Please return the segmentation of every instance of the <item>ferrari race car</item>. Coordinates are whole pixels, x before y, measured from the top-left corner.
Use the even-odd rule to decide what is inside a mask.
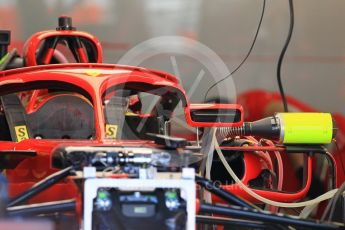
[[[87,33],[75,30],[69,17],[60,17],[58,29],[34,34],[25,44],[21,56],[14,50],[8,52],[10,37],[8,31],[1,31],[0,69],[0,152],[1,186],[0,213],[3,219],[0,223],[1,229],[15,229],[18,223],[37,224],[44,220],[47,229],[147,229],[204,229],[208,226],[220,228],[249,229],[267,228],[276,229],[344,229],[344,195],[343,172],[339,163],[325,146],[335,137],[337,128],[330,113],[279,113],[260,120],[249,122],[244,122],[244,110],[240,104],[191,104],[177,77],[170,74],[145,68],[107,64],[102,64],[102,48],[97,38]],[[305,199],[312,185],[313,159],[317,156],[328,160],[326,193],[318,197]],[[287,171],[282,155],[298,155],[304,162],[301,185],[285,190],[289,181],[283,180],[283,174],[294,174]],[[198,131],[188,140],[172,133],[171,121],[176,113],[184,112],[186,125]],[[67,50],[71,52],[70,56],[62,54]],[[298,209],[299,216],[290,211]]]

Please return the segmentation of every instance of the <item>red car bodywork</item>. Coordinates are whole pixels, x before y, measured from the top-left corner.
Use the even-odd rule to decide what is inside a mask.
[[[125,83],[138,83],[143,85],[147,84],[153,87],[169,89],[173,91],[178,91],[180,95],[184,95],[184,91],[178,84],[177,79],[173,76],[163,73],[135,67],[97,64],[70,64],[66,65],[56,65],[31,67],[7,71],[2,73],[0,84],[0,90],[5,91],[14,86],[19,89],[22,84],[29,84],[33,82],[62,82],[74,85],[84,89],[88,92],[92,99],[95,118],[95,135],[94,140],[43,140],[31,139],[22,141],[18,143],[12,142],[0,142],[1,150],[6,151],[32,150],[37,153],[37,157],[29,157],[21,162],[14,170],[7,170],[6,172],[10,185],[10,194],[13,196],[24,191],[38,181],[46,177],[57,170],[51,167],[51,154],[54,149],[61,144],[68,145],[97,145],[101,144],[114,145],[122,145],[121,141],[113,141],[106,138],[105,133],[105,127],[104,114],[101,96],[108,87]],[[73,183],[66,183],[64,182],[53,187],[32,201],[49,201],[75,197],[76,195]],[[144,141],[125,141],[125,146],[151,145],[154,143],[143,140]],[[187,98],[182,98],[183,103],[187,105]]]
[[[0,143],[1,151],[11,151],[30,150],[36,152],[38,156],[32,157],[27,157],[23,160],[13,169],[6,170],[6,174],[9,181],[10,195],[14,196],[25,191],[37,182],[57,171],[52,166],[52,152],[60,145],[69,146],[82,145],[86,146],[93,145],[136,146],[156,146],[152,141],[142,140],[110,140],[106,138],[104,114],[102,102],[102,96],[107,89],[113,86],[132,83],[143,91],[155,88],[165,89],[165,91],[178,94],[186,113],[187,120],[194,125],[189,116],[189,103],[184,91],[180,86],[176,77],[165,73],[142,68],[116,65],[94,64],[68,64],[66,65],[54,65],[30,67],[6,71],[1,73],[0,88],[1,92],[7,92],[11,93],[18,89],[25,88],[31,83],[38,82],[43,85],[49,82],[69,84],[77,86],[85,90],[91,96],[94,111],[95,131],[95,137],[91,140],[68,140],[64,139],[56,140],[46,140],[32,139],[24,140],[18,143],[5,141]],[[73,180],[69,179],[53,186],[36,197],[31,199],[31,202],[38,202],[51,201],[71,198],[79,196],[78,190]],[[242,180],[246,183],[257,176],[263,168],[267,167],[272,169],[268,164],[260,162],[260,158],[269,158],[269,156],[264,156],[248,154],[244,159],[246,169]],[[253,200],[235,186],[230,186],[228,189],[251,200]],[[56,95],[49,96],[38,103],[44,103]],[[242,111],[242,107],[234,105],[229,105]],[[28,108],[28,113],[34,112],[36,108]],[[257,190],[261,195],[265,195],[266,191]],[[272,198],[279,200],[279,196]],[[191,106],[193,108],[200,108],[197,106]]]
[[[12,197],[23,192],[39,181],[59,170],[52,167],[52,152],[60,146],[72,146],[79,145],[88,146],[93,145],[134,146],[156,146],[152,141],[144,140],[109,140],[106,135],[103,99],[106,90],[112,87],[128,85],[143,92],[163,89],[163,93],[174,94],[182,103],[188,125],[208,127],[212,126],[216,123],[197,123],[192,120],[190,113],[191,109],[210,108],[233,108],[241,111],[241,121],[235,124],[218,123],[217,126],[241,126],[243,122],[243,110],[241,105],[191,105],[184,91],[176,77],[166,73],[138,67],[102,64],[102,51],[99,41],[93,36],[83,32],[75,31],[47,31],[38,33],[28,40],[24,48],[24,62],[27,67],[0,72],[0,90],[3,94],[16,93],[23,89],[29,88],[30,84],[37,85],[26,108],[26,113],[33,113],[43,104],[55,96],[48,94],[37,87],[47,84],[59,84],[72,86],[86,92],[90,99],[94,113],[95,134],[92,140],[39,139],[30,139],[19,142],[0,141],[0,153],[6,151],[34,151],[38,156],[27,156],[24,160],[13,158],[18,164],[15,168],[6,170],[6,174],[9,181],[10,195]],[[54,48],[47,49],[42,61],[45,65],[37,66],[36,54],[42,41],[55,36],[81,37],[88,40],[94,48],[95,63],[91,63],[83,48],[76,51],[81,63],[75,64],[61,64],[55,65],[49,64],[54,54]],[[73,178],[69,178],[56,184],[29,201],[34,203],[81,197]],[[257,154],[244,153],[244,172],[242,180],[247,185],[249,180],[257,177],[263,169],[273,170],[270,155],[266,152]],[[260,190],[255,190],[258,194],[277,201],[292,202],[302,198],[308,191],[310,186],[312,162],[309,157],[308,177],[305,187],[300,191],[292,194],[279,192]],[[224,188],[251,201],[256,201],[236,185],[226,185]],[[39,100],[39,95],[45,95],[43,102]]]

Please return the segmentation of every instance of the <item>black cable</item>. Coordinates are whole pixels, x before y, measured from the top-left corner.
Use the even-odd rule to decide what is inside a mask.
[[[53,174],[52,174],[44,179],[35,184],[30,188],[14,198],[8,203],[8,207],[12,207],[13,206],[18,205],[24,202],[41,192],[55,184],[61,180],[67,177],[71,172],[73,168],[73,166],[68,167]]]
[[[341,185],[343,186],[340,186],[338,191],[337,192],[334,196],[334,200],[332,201],[332,205],[331,207],[329,216],[328,221],[331,221],[334,215],[334,212],[336,208],[336,205],[340,197],[341,197],[345,190],[345,182]]]
[[[236,220],[227,218],[219,217],[213,217],[209,216],[197,215],[196,218],[196,223],[200,224],[215,225],[230,226],[232,227],[237,226],[249,228],[260,229],[267,229],[268,226],[261,222],[254,222],[250,221]]]
[[[336,147],[337,151],[337,153],[338,153],[342,168],[344,175],[345,173],[345,167],[343,157],[341,153],[340,149],[336,140],[337,139],[332,139],[332,140]]]
[[[196,183],[201,186],[205,188],[205,189],[223,199],[231,204],[252,209],[256,209],[257,208],[253,205],[247,202],[227,191],[223,189],[216,186],[213,182],[206,179],[202,177],[196,176],[195,179]]]
[[[201,204],[199,210],[204,213],[219,214],[224,216],[228,216],[234,218],[240,218],[242,219],[260,221],[265,223],[282,224],[302,227],[303,228],[326,229],[344,229],[344,225],[340,223],[322,223],[318,221],[314,220],[307,220],[298,218],[295,216],[291,216],[280,214],[277,215],[269,212],[260,212],[256,210],[236,207],[238,208],[232,207],[233,208],[217,205],[205,204]]]
[[[24,205],[16,206],[7,208],[8,214],[8,216],[12,217],[15,216],[33,216],[37,215],[44,214],[59,212],[74,211],[76,207],[76,203],[74,199],[70,199],[72,200],[66,200],[51,202],[40,203],[36,204]]]
[[[325,150],[323,154],[325,157],[328,163],[329,167],[329,171],[331,176],[330,181],[331,189],[335,189],[337,187],[336,184],[336,174],[337,170],[335,166],[336,165],[336,161],[335,163],[334,158],[330,152],[324,147],[324,151]]]
[[[262,12],[260,18],[254,38],[248,51],[245,57],[240,63],[232,72],[216,82],[209,87],[205,94],[204,101],[206,101],[208,93],[209,93],[212,88],[213,88],[221,82],[232,76],[245,62],[248,58],[252,51],[257,39],[258,34],[260,30],[264,14],[265,10],[266,2],[266,0],[263,0]]]
[[[287,49],[289,45],[291,39],[294,26],[294,13],[293,0],[289,0],[289,4],[290,20],[289,30],[288,35],[282,50],[279,57],[277,67],[277,80],[280,93],[285,112],[288,112],[288,106],[286,98],[282,84],[281,77],[281,68],[284,57]]]
[[[332,205],[336,197],[336,195],[339,191],[338,189],[337,193],[329,200],[327,205],[323,212],[322,216],[321,216],[320,220],[323,221],[326,219],[327,215],[330,211],[332,207]]]

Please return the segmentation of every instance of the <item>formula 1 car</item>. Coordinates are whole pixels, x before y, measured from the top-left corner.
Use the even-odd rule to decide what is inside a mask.
[[[72,25],[71,17],[60,17],[58,29],[34,34],[26,43],[21,57],[15,50],[8,52],[9,32],[1,31],[0,90],[1,111],[0,116],[0,166],[8,186],[8,198],[4,192],[1,198],[1,214],[15,224],[18,217],[47,219],[54,222],[56,228],[83,229],[136,229],[140,227],[154,229],[191,229],[213,226],[251,229],[264,228],[295,228],[344,229],[341,198],[345,187],[337,178],[341,171],[334,158],[323,145],[331,142],[337,130],[331,115],[327,113],[280,113],[254,122],[244,122],[244,110],[240,104],[191,104],[177,77],[167,73],[139,67],[103,64],[101,45],[97,38],[85,32],[77,31]],[[304,155],[306,160],[303,187],[288,192],[283,190],[283,167],[282,154],[295,154]],[[322,156],[329,161],[329,192],[318,198],[301,202],[310,189],[314,155]],[[171,135],[170,121],[179,106],[183,108],[187,126],[198,128],[198,135],[192,141]],[[308,218],[320,202],[330,200],[320,220]],[[299,217],[281,214],[278,207],[289,208],[305,207]],[[65,50],[70,50],[71,56],[63,55]]]

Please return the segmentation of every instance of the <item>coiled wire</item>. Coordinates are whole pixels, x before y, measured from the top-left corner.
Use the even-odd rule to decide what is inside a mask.
[[[244,125],[240,127],[226,127],[218,128],[216,134],[217,140],[222,140],[230,137],[241,136],[245,136],[246,134]]]

